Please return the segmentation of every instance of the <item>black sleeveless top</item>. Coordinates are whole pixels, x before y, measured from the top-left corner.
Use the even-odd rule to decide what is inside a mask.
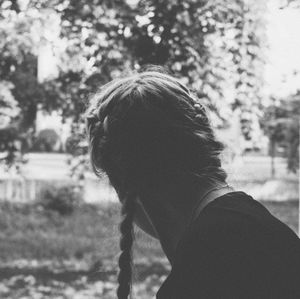
[[[214,200],[206,206],[188,229],[179,243],[171,272],[157,293],[157,299],[264,299],[300,299],[300,240],[294,232],[274,216],[262,205],[244,192],[230,192]]]

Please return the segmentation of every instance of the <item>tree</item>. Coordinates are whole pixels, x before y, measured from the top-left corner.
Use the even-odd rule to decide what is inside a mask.
[[[245,135],[249,139],[254,138],[249,134],[254,122],[258,123],[258,116],[262,102],[261,87],[264,59],[262,50],[264,46],[264,16],[265,5],[252,0],[219,1],[180,1],[142,0],[133,5],[124,1],[82,1],[70,0],[66,6],[55,6],[62,19],[62,36],[68,40],[71,57],[76,56],[80,64],[76,64],[78,76],[68,82],[70,87],[72,81],[78,86],[82,86],[83,90],[79,92],[84,97],[73,96],[73,105],[80,108],[76,103],[77,98],[82,104],[82,99],[106,82],[130,69],[138,69],[148,64],[160,64],[168,67],[173,74],[185,82],[213,112],[213,123],[216,127],[228,125],[232,109],[239,109],[241,113],[241,119],[245,118],[245,114],[252,115],[248,122],[243,122]],[[70,65],[69,69],[74,73],[74,66]],[[90,65],[89,70],[83,68],[87,65]],[[67,74],[62,71],[61,78]],[[83,66],[78,70],[78,65]]]
[[[1,38],[0,49],[0,80],[10,81],[13,87],[11,91],[15,99],[22,108],[22,116],[20,128],[28,129],[32,122],[35,112],[36,103],[40,97],[40,87],[36,78],[36,67],[37,69],[36,58],[34,55],[36,45],[33,32],[31,32],[31,27],[33,23],[33,19],[28,16],[23,16],[8,8],[1,11],[0,20],[0,34]]]
[[[187,0],[183,2],[178,0],[141,0],[136,2],[121,0],[84,1],[70,0],[30,0],[25,8],[18,7],[18,2],[10,0],[5,2],[7,6],[4,11],[8,14],[17,28],[21,18],[25,24],[20,30],[12,29],[5,33],[7,37],[12,34],[17,41],[15,51],[20,51],[21,55],[19,61],[15,62],[11,51],[6,60],[9,80],[14,83],[15,98],[24,108],[23,118],[28,128],[34,120],[36,104],[41,103],[45,110],[57,109],[66,117],[70,117],[74,120],[75,132],[84,126],[78,124],[88,98],[98,87],[119,75],[128,73],[132,69],[138,70],[146,64],[160,64],[168,67],[173,74],[185,82],[212,111],[213,123],[215,127],[228,125],[232,109],[248,109],[247,112],[257,114],[257,108],[261,103],[260,89],[261,83],[261,73],[257,71],[262,65],[263,59],[260,54],[262,45],[264,5],[258,4],[253,0],[216,1],[210,0]],[[61,39],[67,45],[60,57],[58,78],[41,83],[36,80],[36,66],[34,62],[37,44],[31,37],[32,28],[43,27],[49,11],[55,12],[61,21]],[[20,43],[25,43],[28,49],[24,58],[21,49]],[[32,119],[25,118],[26,110]],[[24,86],[30,86],[30,90],[24,90]],[[25,18],[31,14],[30,21]],[[3,22],[8,20],[6,15]],[[23,9],[23,14],[18,13]]]
[[[37,74],[37,66],[38,54],[40,43],[43,38],[43,27],[47,26],[47,12],[41,12],[34,8],[29,9],[20,5],[20,1],[9,0],[1,2],[0,17],[0,85],[5,87],[1,91],[5,99],[0,101],[0,106],[1,110],[5,109],[9,102],[19,108],[18,112],[6,119],[6,124],[1,126],[1,142],[0,147],[6,162],[12,163],[16,152],[23,152],[29,144],[34,132],[37,109],[38,104],[42,104],[46,108],[51,105],[45,103],[50,99],[49,95],[54,93],[55,89],[53,84],[39,82]]]
[[[166,66],[177,76],[190,86],[217,115],[219,120],[217,123],[222,125],[228,117],[230,103],[235,108],[248,105],[250,100],[257,106],[260,101],[261,72],[263,59],[261,53],[263,42],[263,14],[266,7],[251,0],[244,1],[238,0],[229,2],[219,1],[171,1],[149,0],[137,1],[136,5],[132,7],[125,1],[80,1],[68,1],[68,6],[58,11],[61,15],[62,21],[62,34],[69,40],[72,51],[80,53],[85,64],[90,64],[89,74],[82,77],[82,81],[90,87],[92,92],[98,86],[110,80],[121,73],[133,68],[137,69],[146,64],[158,64]],[[228,95],[228,88],[233,95]]]
[[[268,107],[262,120],[262,126],[268,137],[270,142],[270,153],[272,158],[275,156],[277,148],[280,147],[284,149],[284,156],[288,159],[287,167],[289,171],[296,172],[299,167],[299,129],[300,101],[299,102],[300,91],[286,99],[281,99],[279,100],[273,99],[274,104]]]
[[[11,164],[16,156],[17,146],[16,142],[17,138],[17,130],[12,126],[10,126],[11,120],[17,116],[20,110],[16,101],[12,94],[11,90],[13,86],[10,82],[4,81],[0,81],[0,142],[0,151],[2,154],[0,157],[0,161],[2,160],[6,161],[7,164]]]

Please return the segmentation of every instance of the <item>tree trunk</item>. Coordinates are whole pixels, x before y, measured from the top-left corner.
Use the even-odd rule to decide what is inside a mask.
[[[275,141],[271,140],[270,148],[271,164],[271,177],[272,179],[275,178]]]

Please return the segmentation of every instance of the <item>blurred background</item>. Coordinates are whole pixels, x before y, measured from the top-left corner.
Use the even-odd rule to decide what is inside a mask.
[[[98,180],[89,169],[83,114],[89,97],[103,84],[132,70],[138,70],[146,64],[156,64],[165,66],[194,92],[209,107],[211,120],[220,138],[226,145],[222,159],[229,176],[229,182],[235,189],[245,191],[261,202],[276,216],[298,233],[299,187],[300,58],[300,0],[270,0],[266,1],[244,0],[82,0],[1,0],[0,5],[0,298],[115,298],[118,251],[118,237],[119,205],[115,194],[105,178]],[[135,259],[134,298],[152,298],[170,270],[169,265],[157,242],[136,230]]]

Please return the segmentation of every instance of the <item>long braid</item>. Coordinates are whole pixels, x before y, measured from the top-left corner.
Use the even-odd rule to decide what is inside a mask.
[[[117,187],[116,191],[122,203],[121,213],[122,219],[119,227],[121,235],[120,242],[120,248],[121,252],[119,258],[119,268],[118,281],[119,285],[117,291],[117,299],[128,299],[131,291],[132,269],[132,246],[134,238],[133,222],[135,211],[135,197],[131,194],[122,195],[122,193]],[[108,130],[107,125],[107,120],[106,116],[102,121],[95,113],[95,109],[93,106],[89,114],[86,118],[87,122],[87,126],[90,142],[90,151],[93,170],[100,177],[100,172],[96,167],[98,159],[97,151],[99,151],[100,139],[104,140]],[[117,177],[110,173],[109,176],[111,182],[116,188],[117,184]]]
[[[118,281],[119,285],[117,291],[117,299],[128,299],[131,291],[132,267],[132,246],[134,238],[133,223],[134,214],[135,210],[135,204],[134,200],[127,195],[123,200],[121,214],[123,218],[120,224],[120,231],[121,235],[120,244],[121,253],[119,257],[119,268]]]

